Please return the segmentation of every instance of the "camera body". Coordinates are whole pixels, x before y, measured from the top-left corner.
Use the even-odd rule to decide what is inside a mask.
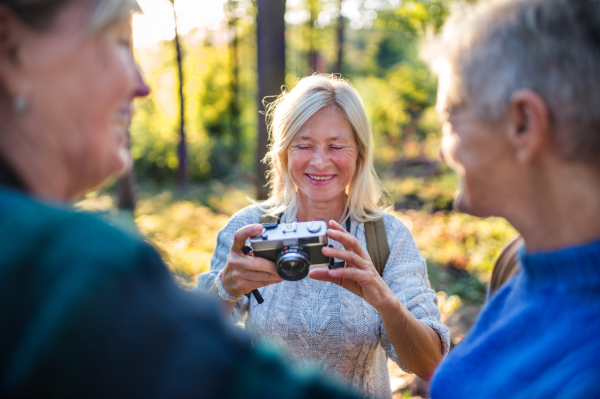
[[[264,230],[259,234],[250,238],[250,242],[254,256],[261,257],[276,263],[278,275],[285,280],[296,281],[306,277],[310,268],[330,266],[330,258],[324,255],[321,249],[329,243],[326,235],[327,225],[324,221],[311,221],[309,222],[297,222],[277,224],[264,224]]]

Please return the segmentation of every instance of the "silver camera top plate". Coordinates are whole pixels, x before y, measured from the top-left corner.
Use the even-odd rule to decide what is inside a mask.
[[[250,242],[254,251],[275,250],[291,245],[314,246],[320,246],[327,245],[328,241],[326,234],[327,228],[327,224],[323,221],[312,221],[310,222],[300,222],[282,223],[271,229],[264,229],[260,234],[250,238]]]

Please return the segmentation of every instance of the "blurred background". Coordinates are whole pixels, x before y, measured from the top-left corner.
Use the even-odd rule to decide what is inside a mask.
[[[318,72],[337,73],[351,82],[363,97],[374,133],[376,169],[388,191],[397,216],[410,228],[428,265],[429,277],[438,297],[445,323],[451,327],[453,344],[460,342],[486,298],[486,285],[493,265],[503,246],[517,235],[510,225],[502,219],[480,219],[453,212],[453,202],[458,180],[439,158],[440,128],[434,109],[436,82],[418,55],[419,43],[438,32],[446,16],[455,7],[462,7],[466,1],[450,0],[138,0],[145,14],[133,17],[135,55],[153,94],[136,102],[131,129],[131,154],[136,164],[133,172],[76,204],[79,208],[105,213],[118,223],[135,227],[159,249],[182,286],[193,287],[195,275],[208,270],[218,231],[233,213],[250,203],[248,199],[265,198],[264,165],[259,162],[266,152],[267,139],[262,98],[280,94],[282,86],[292,89],[299,78]],[[411,397],[406,376],[398,375],[391,380],[396,397]]]

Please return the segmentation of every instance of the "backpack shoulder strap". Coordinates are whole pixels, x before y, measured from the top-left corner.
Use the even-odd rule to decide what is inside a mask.
[[[519,271],[520,267],[519,250],[524,244],[524,239],[520,236],[519,236],[511,242],[505,247],[495,263],[492,273],[489,290],[489,297],[491,297],[498,289],[515,275]]]
[[[382,275],[390,253],[385,226],[383,218],[381,218],[374,221],[364,222],[365,235],[367,243],[367,249],[373,263],[380,276]]]

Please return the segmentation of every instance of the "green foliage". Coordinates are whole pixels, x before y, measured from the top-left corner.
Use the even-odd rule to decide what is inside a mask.
[[[215,214],[208,208],[192,201],[173,201],[172,196],[167,190],[158,195],[140,202],[136,214],[135,221],[141,233],[151,240],[167,261],[170,268],[175,274],[183,277],[189,284],[193,284],[192,276],[208,270],[216,242],[216,235],[229,217]]]
[[[200,181],[237,175],[241,172],[251,172],[253,167],[257,132],[256,69],[255,5],[248,1],[234,1],[226,17],[235,24],[237,42],[224,39],[224,32],[194,32],[181,38],[183,55],[184,93],[186,100],[185,134],[188,146],[189,174],[193,180]],[[407,156],[402,152],[407,143],[422,143],[428,141],[427,134],[437,134],[438,130],[422,128],[422,121],[435,102],[435,83],[424,64],[418,59],[418,43],[428,32],[437,30],[447,12],[448,1],[429,0],[425,1],[405,1],[395,8],[379,8],[371,26],[355,30],[346,18],[343,73],[359,90],[368,108],[375,138],[378,170],[385,170],[399,158],[424,155],[422,150]],[[178,76],[173,42],[163,42],[154,49],[140,49],[137,54],[153,93],[149,98],[137,102],[132,128],[132,153],[139,176],[159,181],[172,180],[179,165],[177,146],[179,141]],[[292,88],[298,78],[312,73],[309,63],[310,51],[316,51],[329,71],[337,61],[336,43],[338,2],[331,0],[303,0],[295,7],[310,13],[307,21],[296,25],[288,24],[286,33],[288,74],[285,82]],[[328,24],[321,25],[316,18],[323,12],[332,16]],[[234,43],[236,48],[237,72],[235,76],[233,59]]]
[[[423,257],[434,264],[446,266],[475,275],[484,281],[488,281],[493,266],[503,246],[515,237],[517,233],[503,218],[492,218],[482,219],[452,211],[440,211],[433,214],[422,211],[409,210],[399,214],[400,219],[411,229]]]
[[[237,81],[238,93],[234,94],[232,77],[233,61],[230,43],[218,41],[210,32],[201,40],[194,36],[182,38],[185,108],[185,131],[188,154],[189,174],[192,180],[199,181],[229,176],[234,171],[250,171],[253,164],[255,127],[257,117],[254,85],[256,81],[253,25],[238,23],[237,29],[239,37],[237,52],[238,66]],[[138,176],[158,181],[173,180],[179,165],[177,146],[179,139],[179,107],[178,94],[179,86],[174,46],[172,42],[162,42],[156,49],[138,49],[137,56],[145,71],[145,77],[153,91],[148,98],[137,101],[131,128],[132,142],[132,152]]]

